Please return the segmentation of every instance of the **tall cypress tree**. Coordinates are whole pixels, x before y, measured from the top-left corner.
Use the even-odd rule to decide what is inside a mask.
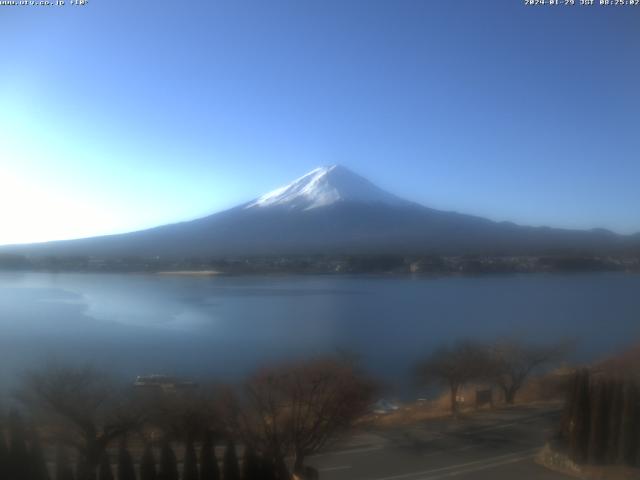
[[[589,449],[588,452],[589,463],[597,465],[601,465],[605,463],[606,459],[610,415],[609,392],[609,383],[601,379],[591,387],[591,399],[592,403],[590,429]]]
[[[132,457],[128,450],[125,442],[122,442],[119,448],[118,455],[118,464],[117,468],[118,472],[118,480],[136,480],[136,474]]]
[[[22,419],[17,412],[11,412],[9,419],[9,434],[10,438],[9,453],[9,473],[8,477],[12,480],[28,480],[30,473],[30,460],[26,440],[26,433]]]
[[[218,463],[215,452],[215,448],[213,440],[213,436],[211,432],[207,431],[204,435],[203,442],[201,446],[200,461],[200,480],[220,480],[220,473]]]
[[[615,464],[618,460],[619,452],[620,429],[622,418],[622,409],[624,398],[623,392],[624,394],[623,383],[617,378],[611,381],[611,395],[609,413],[609,431],[607,436],[608,440],[606,462],[608,464]]]
[[[240,480],[240,474],[237,455],[234,443],[230,440],[227,444],[223,460],[223,480]]]
[[[581,464],[587,461],[589,439],[590,419],[590,403],[589,372],[585,369],[579,373],[576,388],[576,394],[571,424],[571,430],[569,442],[569,452],[572,460],[577,463]]]
[[[186,442],[185,449],[185,453],[183,467],[183,473],[182,480],[198,480],[198,474],[197,457],[193,442],[191,438],[189,437]]]
[[[275,459],[274,464],[274,478],[278,480],[287,480],[291,478],[291,474],[283,458],[280,456]]]
[[[625,383],[624,389],[619,441],[619,454],[618,461],[626,465],[635,466],[637,458],[638,441],[637,437],[638,419],[638,391],[636,386],[633,382],[629,381]]]
[[[9,468],[8,469],[9,454],[6,445],[3,431],[0,427],[0,478],[8,478]]]
[[[277,480],[276,470],[274,462],[268,457],[264,455],[260,457],[260,475],[258,478],[261,480]]]
[[[56,480],[74,480],[73,470],[72,469],[67,452],[65,448],[59,445],[56,449]]]
[[[247,446],[244,453],[243,461],[242,476],[242,480],[262,480],[261,475],[261,461],[252,447]]]
[[[140,467],[140,480],[156,480],[156,468],[155,459],[152,448],[150,444],[146,444],[144,450],[141,460]]]
[[[176,457],[174,452],[169,442],[165,440],[162,445],[161,450],[160,467],[158,477],[161,480],[179,480]]]
[[[91,476],[90,468],[87,463],[85,457],[80,453],[77,457],[76,463],[75,476],[78,480],[88,480],[92,479],[92,474]]]
[[[106,451],[102,456],[98,469],[98,480],[114,480],[114,478],[110,459]]]
[[[579,384],[580,372],[575,372],[568,383],[565,399],[565,403],[560,424],[560,430],[559,435],[561,439],[568,443],[571,437],[573,429],[573,423],[574,418],[577,393],[577,389]]]
[[[37,432],[35,428],[31,429],[30,442],[30,480],[49,480],[50,478],[43,449]]]

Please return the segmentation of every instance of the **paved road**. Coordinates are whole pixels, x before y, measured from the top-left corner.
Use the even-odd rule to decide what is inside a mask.
[[[558,408],[542,407],[516,407],[508,409],[480,413],[458,420],[451,419],[427,422],[417,426],[380,430],[358,434],[339,449],[309,458],[307,463],[319,469],[321,480],[438,480],[452,478],[462,480],[567,480],[565,476],[545,469],[534,463],[533,457],[556,428],[560,414]]]

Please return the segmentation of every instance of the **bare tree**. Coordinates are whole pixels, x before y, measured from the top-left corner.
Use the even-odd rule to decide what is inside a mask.
[[[373,392],[373,384],[367,379],[348,361],[330,357],[265,370],[252,377],[246,385],[245,403],[239,413],[239,428],[245,441],[272,461],[279,475],[283,476],[285,455],[294,454],[294,472],[302,471],[306,457],[322,448],[329,442],[352,425],[354,421],[365,413],[370,405]]]
[[[542,345],[528,344],[518,340],[503,340],[489,347],[491,366],[491,377],[497,386],[503,391],[506,404],[513,404],[517,394],[523,386],[530,375],[538,368],[546,364],[550,364],[559,360],[564,356],[570,347],[568,342],[562,342],[550,345]]]
[[[487,348],[481,344],[468,340],[462,340],[450,346],[444,346],[437,349],[423,362],[419,364],[416,370],[419,381],[426,385],[437,383],[449,389],[451,410],[453,416],[458,414],[458,393],[464,385],[472,381],[485,379],[489,371],[489,359]]]
[[[138,425],[143,419],[143,409],[139,408],[116,387],[109,377],[91,368],[80,368],[52,366],[41,371],[29,373],[18,396],[30,410],[33,416],[47,424],[48,430],[57,442],[74,447],[78,452],[82,470],[80,480],[94,480],[98,466],[108,445],[115,439],[124,435]]]

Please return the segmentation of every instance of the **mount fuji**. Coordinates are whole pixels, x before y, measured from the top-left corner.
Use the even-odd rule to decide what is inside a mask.
[[[619,235],[603,229],[575,230],[520,226],[512,223],[492,221],[479,217],[432,209],[403,199],[385,191],[345,167],[335,165],[315,169],[291,183],[234,208],[199,219],[125,234],[28,245],[1,247],[1,251],[35,256],[39,255],[117,257],[133,256],[175,258],[236,255],[337,254],[381,253],[410,254],[538,254],[563,251],[570,252],[610,253],[640,246],[640,237]]]

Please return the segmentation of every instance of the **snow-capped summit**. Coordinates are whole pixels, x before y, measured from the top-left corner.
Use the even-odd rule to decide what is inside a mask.
[[[368,204],[405,205],[410,203],[379,188],[366,179],[339,165],[332,165],[317,168],[287,185],[274,190],[263,195],[246,205],[245,209],[278,206],[282,206],[297,210],[309,210],[330,205],[339,202],[354,202]]]

